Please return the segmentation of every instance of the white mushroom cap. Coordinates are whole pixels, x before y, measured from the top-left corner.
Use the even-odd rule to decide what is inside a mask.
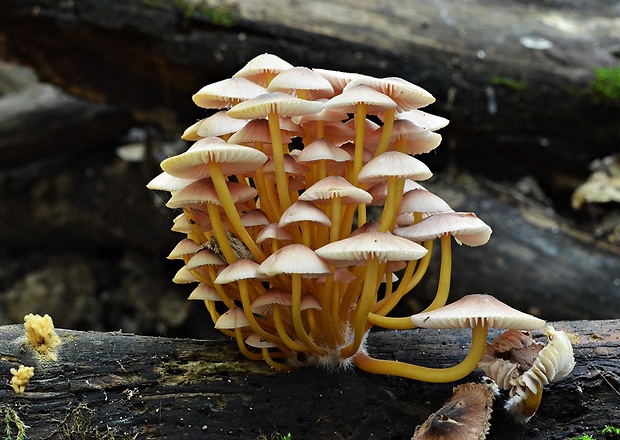
[[[320,160],[325,160],[337,162],[342,162],[351,161],[352,159],[351,155],[344,150],[335,146],[335,145],[326,139],[322,138],[308,144],[298,155],[295,159],[299,162],[316,162]]]
[[[280,249],[263,261],[258,268],[258,272],[270,277],[280,274],[299,274],[305,278],[312,278],[331,275],[332,273],[330,268],[316,253],[306,246],[299,244],[291,244]]]
[[[408,110],[410,111],[400,112],[395,115],[395,119],[405,119],[410,121],[425,130],[434,131],[442,128],[448,125],[449,120],[440,116],[430,114],[420,110]]]
[[[156,190],[167,191],[171,192],[180,190],[192,183],[195,179],[186,179],[173,176],[165,172],[162,172],[150,181],[146,186],[149,190]]]
[[[245,340],[245,342],[248,346],[256,348],[267,348],[276,347],[278,346],[274,343],[262,338],[256,333],[251,333]]]
[[[392,177],[407,178],[413,180],[426,180],[432,177],[432,173],[428,167],[421,161],[409,155],[395,151],[389,151],[381,154],[368,162],[361,170],[358,176],[359,183],[376,183],[386,179],[388,177]]]
[[[215,284],[227,284],[241,280],[262,278],[261,274],[257,272],[258,264],[250,259],[245,258],[237,260],[221,270],[220,271],[214,281]]]
[[[317,255],[334,265],[342,267],[363,262],[372,258],[375,258],[382,262],[389,261],[406,261],[417,260],[423,257],[428,251],[423,247],[411,241],[393,235],[388,233],[376,232],[366,232],[345,239],[330,243],[316,250]]]
[[[196,122],[185,129],[181,136],[182,139],[189,141],[196,141],[202,138],[202,136],[198,135],[197,131],[200,126],[202,123],[206,118],[197,121]]]
[[[399,213],[414,213],[412,212],[427,213],[451,212],[453,211],[449,205],[442,199],[429,191],[422,189],[413,189],[403,194],[399,208]]]
[[[207,165],[210,161],[222,164],[222,171],[226,175],[247,173],[254,170],[267,161],[268,157],[263,153],[251,147],[223,142],[218,138],[205,138],[196,142],[184,153],[165,159],[161,164],[161,168],[170,175],[177,177],[189,179],[198,179],[210,176]]]
[[[319,102],[300,99],[284,93],[278,92],[272,92],[263,94],[253,99],[242,102],[228,110],[228,115],[233,118],[250,119],[258,119],[263,118],[273,113],[283,116],[296,116],[320,112],[323,108],[323,104]]]
[[[311,201],[315,203],[324,204],[330,203],[330,199],[337,197],[341,198],[343,204],[371,203],[373,197],[367,192],[362,189],[355,186],[342,177],[338,176],[329,176],[319,181],[306,190],[299,198],[299,200],[306,201]]]
[[[258,209],[253,209],[246,212],[241,215],[241,219],[242,223],[245,227],[262,226],[268,225],[269,221],[266,215],[262,210]]]
[[[292,241],[293,239],[291,233],[282,227],[275,223],[271,223],[263,228],[257,236],[255,242],[259,244],[267,240],[274,239],[280,241]]]
[[[269,122],[265,119],[254,119],[248,122],[228,139],[228,143],[238,143],[261,142],[270,144],[272,141],[269,129]],[[281,130],[281,139],[284,145],[291,142],[290,137]]]
[[[435,98],[426,90],[401,78],[396,77],[380,78],[376,78],[368,76],[363,76],[354,79],[345,87],[343,92],[345,92],[350,88],[361,84],[369,86],[382,93],[388,96],[398,104],[397,111],[404,111],[423,107],[435,102]]]
[[[196,181],[179,191],[174,193],[166,204],[167,207],[174,209],[199,203],[211,203],[220,206],[220,200],[214,185],[210,178],[205,178]],[[258,193],[257,189],[235,182],[225,182],[234,203],[240,203],[254,198]]]
[[[185,238],[180,241],[172,250],[169,254],[167,258],[170,259],[183,259],[184,256],[193,254],[200,249],[200,245],[196,243],[191,239]]]
[[[280,289],[272,288],[267,291],[258,297],[252,302],[251,306],[252,312],[262,315],[270,315],[273,304],[278,304],[289,308],[292,304],[292,295]]]
[[[310,202],[301,200],[294,203],[282,213],[279,223],[279,226],[283,227],[288,225],[297,224],[304,221],[313,222],[325,226],[330,227],[332,223],[328,216],[320,209]]]
[[[249,61],[238,71],[233,76],[233,78],[246,78],[257,83],[264,83],[264,77],[266,73],[276,74],[285,70],[293,68],[294,66],[286,61],[275,55],[267,53],[263,53],[255,57]]]
[[[312,99],[326,98],[334,96],[334,91],[329,81],[319,74],[305,67],[293,67],[293,68],[283,71],[273,78],[267,88],[268,92],[282,92],[291,94],[297,90],[304,90],[310,92],[308,97]]]
[[[458,242],[470,246],[477,246],[485,244],[489,239],[492,232],[491,228],[473,213],[448,212],[435,214],[424,219],[418,223],[413,225],[395,229],[393,234],[419,242],[440,237],[444,234],[451,233]]]
[[[249,322],[246,317],[242,308],[236,307],[230,309],[219,317],[215,324],[215,328],[220,329],[232,329],[245,327],[249,327]]]
[[[231,118],[227,115],[226,111],[219,111],[213,115],[202,120],[196,132],[201,138],[210,137],[215,137],[224,135],[234,133],[243,128],[248,122],[247,120]]]
[[[200,281],[183,265],[176,273],[172,280],[176,284],[187,284],[196,282]]]
[[[329,81],[333,88],[335,94],[340,94],[349,82],[363,75],[355,73],[337,71],[333,70],[325,69],[315,68],[312,70],[318,73]]]
[[[188,300],[200,300],[221,301],[221,299],[214,287],[204,283],[200,283],[191,293],[188,298]]]
[[[203,108],[215,108],[217,109],[228,108],[240,101],[251,99],[266,92],[264,88],[244,78],[231,78],[209,84],[200,89],[192,98],[195,104]]]
[[[356,113],[358,104],[366,104],[368,114],[375,114],[383,112],[386,110],[394,109],[398,106],[390,97],[385,95],[366,85],[359,85],[352,87],[345,87],[345,90],[340,94],[335,96],[325,103],[325,108],[344,111],[351,113]]]
[[[484,294],[472,294],[463,297],[453,303],[432,311],[422,313],[411,316],[411,320],[417,327],[430,328],[472,328],[478,325],[485,325],[489,328],[513,328],[525,330],[534,330],[543,327],[546,321],[519,311],[501,302],[492,296]]]
[[[213,252],[207,249],[202,249],[192,256],[186,264],[186,268],[190,271],[199,267],[211,265],[216,266],[222,266],[227,264],[223,259]]]

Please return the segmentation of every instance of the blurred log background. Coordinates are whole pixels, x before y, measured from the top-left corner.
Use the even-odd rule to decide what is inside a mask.
[[[438,101],[424,110],[449,118],[452,123],[440,132],[445,139],[437,151],[421,157],[436,174],[427,187],[448,201],[455,210],[473,210],[495,230],[486,247],[454,249],[453,299],[471,292],[487,292],[512,305],[550,320],[608,319],[620,316],[620,159],[620,5],[602,0],[522,1],[321,1],[269,0],[257,2],[234,0],[0,0],[0,197],[0,324],[19,323],[26,313],[50,313],[58,327],[82,330],[123,331],[144,334],[203,338],[213,336],[205,310],[184,300],[190,289],[169,282],[179,265],[164,258],[180,237],[169,231],[173,214],[144,185],[159,172],[158,161],[188,147],[179,137],[183,129],[206,114],[192,104],[191,95],[204,85],[230,76],[254,56],[269,51],[296,65],[406,78],[430,91]],[[398,313],[411,313],[428,302],[436,287],[436,271],[411,299]]]

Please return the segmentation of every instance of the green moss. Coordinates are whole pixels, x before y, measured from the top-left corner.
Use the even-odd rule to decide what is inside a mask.
[[[616,439],[616,438],[620,439],[620,427],[618,427],[606,425],[602,430],[597,430],[597,432],[603,434],[609,439]]]
[[[618,427],[606,425],[603,429],[596,429],[596,433],[604,435],[606,439],[620,439],[620,428]],[[569,438],[568,440],[597,440],[597,437],[593,437],[592,435],[588,434],[583,435]]]
[[[99,429],[93,425],[93,421],[95,414],[95,410],[89,408],[86,404],[80,403],[75,408],[71,409],[61,422],[57,432],[62,440],[80,440],[84,439],[101,440],[128,440],[136,438],[135,435],[127,433],[118,433],[109,427],[104,430]]]
[[[524,91],[527,86],[527,82],[526,78],[522,75],[519,79],[515,79],[497,75],[493,75],[490,79],[491,84],[505,87],[517,92]]]
[[[620,66],[611,68],[609,67],[599,67],[595,68],[594,73],[595,75],[594,80],[590,86],[590,92],[595,96],[613,101],[620,100]]]
[[[26,440],[26,431],[28,427],[23,422],[15,411],[7,406],[3,405],[0,405],[0,414],[4,421],[4,440]],[[17,431],[16,436],[14,436],[13,431],[14,427]]]
[[[229,27],[235,26],[239,21],[239,13],[238,8],[234,5],[221,5],[213,7],[207,5],[203,2],[195,0],[175,0],[175,4],[184,17],[207,21],[216,26]]]

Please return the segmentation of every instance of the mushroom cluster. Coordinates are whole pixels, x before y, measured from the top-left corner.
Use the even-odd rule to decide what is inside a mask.
[[[296,67],[270,53],[255,57],[231,78],[204,86],[193,97],[193,102],[214,114],[190,126],[181,137],[193,143],[187,151],[161,161],[162,172],[147,185],[150,189],[171,192],[167,207],[180,210],[172,229],[186,235],[168,256],[185,263],[173,279],[175,283],[199,283],[188,299],[203,300],[217,329],[235,339],[241,352],[250,359],[263,360],[276,369],[290,370],[311,362],[331,368],[357,364],[360,368],[387,374],[402,374],[391,365],[376,367],[363,344],[370,328],[409,329],[418,326],[410,317],[387,316],[426,274],[435,239],[440,240],[441,266],[436,297],[424,312],[440,308],[447,303],[451,272],[451,240],[474,247],[488,242],[492,229],[472,213],[454,212],[448,204],[417,183],[433,176],[428,167],[414,156],[431,151],[439,145],[442,137],[436,131],[449,123],[446,119],[419,110],[435,101],[429,92],[400,78],[380,78],[322,69]],[[483,343],[463,368],[453,375],[404,374],[410,377],[446,381],[468,374],[482,357]],[[384,206],[379,217],[370,220],[366,208],[371,205]],[[485,339],[487,320],[480,317],[478,335]]]

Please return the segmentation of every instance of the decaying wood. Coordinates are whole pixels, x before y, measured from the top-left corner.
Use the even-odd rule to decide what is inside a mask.
[[[63,344],[57,350],[58,362],[42,361],[26,343],[22,325],[0,326],[0,368],[9,382],[9,370],[22,364],[35,367],[35,374],[22,396],[16,396],[7,385],[0,392],[0,410],[10,408],[29,427],[28,438],[61,438],[62,429],[74,429],[74,438],[93,438],[96,432],[112,431],[120,438],[228,438],[255,439],[262,434],[268,438],[275,432],[292,434],[294,439],[331,438],[367,439],[371,438],[410,439],[415,429],[450,396],[454,384],[428,384],[392,377],[373,375],[354,370],[329,372],[310,367],[291,373],[276,373],[263,364],[245,360],[231,341],[172,339],[121,334],[57,330]],[[546,387],[541,407],[535,417],[525,426],[511,424],[498,401],[494,410],[488,439],[560,439],[620,421],[620,347],[619,320],[553,322],[555,328],[577,333],[581,338],[575,349],[577,366],[570,376]],[[433,366],[449,366],[462,358],[469,341],[469,331],[421,330],[374,333],[369,336],[369,352],[378,357]],[[465,380],[479,381],[481,375],[478,370]]]
[[[132,122],[128,112],[102,103],[93,103],[68,95],[58,88],[48,84],[36,84],[12,93],[0,99],[0,162],[3,168],[31,163],[53,156],[96,149],[105,146],[109,147],[117,139],[127,131]]]

